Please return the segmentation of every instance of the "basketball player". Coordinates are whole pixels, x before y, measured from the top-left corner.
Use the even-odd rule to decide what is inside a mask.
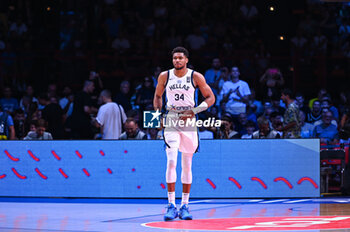
[[[154,106],[155,110],[161,110],[162,106],[162,97],[165,90],[167,99],[166,108],[168,112],[166,116],[166,122],[169,126],[165,126],[164,131],[164,138],[166,146],[167,163],[166,178],[168,193],[168,199],[169,203],[167,207],[167,211],[164,217],[166,221],[175,219],[178,215],[180,219],[187,220],[192,220],[192,216],[189,212],[188,204],[190,191],[192,180],[192,160],[193,154],[197,151],[199,143],[198,133],[196,128],[192,126],[169,125],[169,121],[177,121],[181,120],[185,122],[195,117],[195,115],[207,109],[215,103],[215,97],[212,91],[202,74],[187,68],[189,53],[184,47],[176,47],[172,52],[173,69],[163,72],[159,76],[154,98]],[[181,206],[178,213],[175,203],[175,185],[177,177],[176,170],[178,150],[182,153],[181,166],[182,164],[181,180],[183,187]],[[196,88],[199,88],[205,100],[199,106],[195,107],[195,101],[194,97]]]

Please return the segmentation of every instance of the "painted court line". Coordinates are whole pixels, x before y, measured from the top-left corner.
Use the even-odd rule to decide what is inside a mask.
[[[258,203],[265,204],[278,202],[287,201],[290,199],[281,199],[279,200],[266,201],[260,202]]]
[[[301,200],[297,200],[291,201],[283,202],[284,204],[297,203],[301,202],[310,201],[310,199],[303,199]]]

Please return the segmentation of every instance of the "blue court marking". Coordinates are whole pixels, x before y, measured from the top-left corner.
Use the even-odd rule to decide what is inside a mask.
[[[165,204],[165,206],[168,202],[166,198],[159,199],[153,198],[132,198],[128,199],[122,198],[62,198],[30,197],[0,197],[0,202],[34,202],[57,203],[94,203],[94,204],[98,203],[105,204],[103,203],[120,204]],[[276,199],[191,199],[189,203],[192,204],[258,204],[306,204],[350,204],[350,197],[336,197],[330,198],[326,198],[310,198]],[[178,197],[175,201],[179,202],[182,200]]]
[[[113,222],[125,220],[129,220],[145,218],[149,217],[158,216],[162,216],[165,214],[155,214],[151,215],[146,215],[134,217],[124,218],[110,220],[104,221],[101,222]],[[237,206],[240,204],[231,204],[229,205],[213,207],[198,209],[191,209],[191,212],[207,210],[216,209],[227,208]]]

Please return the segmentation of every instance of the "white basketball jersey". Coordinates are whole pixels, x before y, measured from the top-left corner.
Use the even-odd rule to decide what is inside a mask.
[[[168,70],[168,77],[167,82],[165,87],[166,91],[167,104],[166,105],[167,110],[174,111],[180,111],[189,110],[195,107],[196,102],[195,101],[195,92],[196,88],[194,87],[193,80],[193,70],[188,69],[187,73],[183,77],[179,77],[174,74],[174,69],[170,69],[172,70]]]

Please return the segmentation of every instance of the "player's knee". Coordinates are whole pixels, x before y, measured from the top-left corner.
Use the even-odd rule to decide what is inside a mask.
[[[167,164],[167,168],[170,169],[176,169],[176,161],[174,160],[168,160]]]

